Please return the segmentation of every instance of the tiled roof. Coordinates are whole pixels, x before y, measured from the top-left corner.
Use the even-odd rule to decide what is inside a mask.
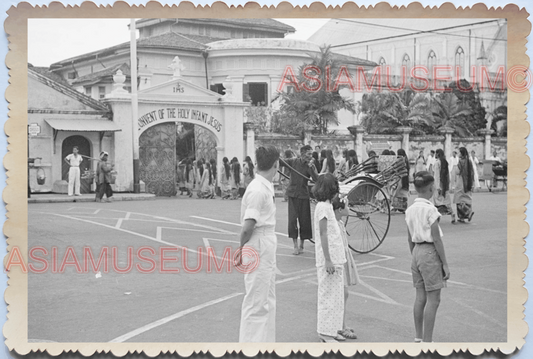
[[[129,64],[123,63],[98,71],[85,75],[79,77],[74,80],[73,83],[74,84],[85,82],[89,82],[94,81],[100,79],[104,77],[108,77],[112,76],[120,69],[125,76],[130,76],[130,69]]]
[[[90,97],[71,88],[42,75],[38,72],[33,70],[32,68],[28,68],[28,74],[34,78],[38,81],[55,90],[63,94],[73,98],[79,101],[79,102],[96,110],[101,111],[102,114],[107,114],[111,112],[108,106]]]
[[[185,35],[171,32],[155,36],[139,39],[137,41],[138,48],[147,47],[165,47],[174,48],[197,51],[203,50],[208,47],[205,44],[216,41],[223,40],[223,39],[197,35]]]
[[[50,79],[54,81],[62,84],[66,86],[70,86],[68,82],[61,76],[57,74],[50,71],[48,67],[35,67],[29,64],[28,67],[29,68],[35,72]]]
[[[295,28],[286,24],[280,22],[276,20],[268,18],[194,18],[196,19],[188,18],[182,18],[178,19],[141,19],[136,22],[136,26],[139,28],[152,25],[157,21],[163,22],[164,21],[178,21],[190,23],[204,23],[224,25],[232,25],[241,28],[245,27],[251,29],[265,29],[280,32],[295,32]]]
[[[176,33],[165,33],[160,35],[139,39],[137,39],[137,48],[139,49],[143,47],[164,47],[188,50],[196,51],[200,51],[206,48],[205,44],[226,39],[224,39],[197,35],[184,35]],[[52,64],[51,67],[68,65],[72,63],[87,59],[92,57],[101,56],[124,49],[129,51],[130,42],[126,42],[121,44],[106,48],[63,60]]]

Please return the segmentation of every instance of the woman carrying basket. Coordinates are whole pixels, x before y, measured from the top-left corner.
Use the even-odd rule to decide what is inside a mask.
[[[115,165],[107,163],[108,158],[108,154],[105,150],[100,153],[100,160],[97,166],[96,176],[97,178],[97,186],[95,202],[102,202],[103,195],[106,194],[107,200],[106,202],[113,202],[113,192],[110,184],[112,180],[111,176],[111,172]]]

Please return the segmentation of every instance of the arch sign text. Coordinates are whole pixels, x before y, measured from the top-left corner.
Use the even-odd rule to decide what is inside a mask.
[[[155,122],[168,122],[168,120],[189,120],[201,122],[219,132],[221,131],[222,124],[215,118],[207,113],[201,111],[190,109],[171,107],[163,108],[146,113],[139,118],[138,121],[139,131],[141,132],[143,128]]]

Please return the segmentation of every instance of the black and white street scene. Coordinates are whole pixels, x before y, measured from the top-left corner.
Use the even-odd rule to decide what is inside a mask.
[[[29,19],[28,24],[28,340],[33,343],[181,343],[185,342],[410,343],[504,343],[508,340],[507,143],[507,88],[516,85],[507,81],[507,20],[502,18],[390,19],[151,18],[147,19]],[[79,51],[57,56],[70,47],[67,39],[78,39]],[[84,28],[94,33],[94,40],[84,46]]]

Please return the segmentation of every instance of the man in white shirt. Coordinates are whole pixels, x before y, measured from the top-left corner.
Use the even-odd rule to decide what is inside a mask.
[[[81,195],[80,190],[80,170],[79,166],[83,160],[81,155],[78,154],[78,147],[74,145],[73,149],[73,153],[66,156],[64,160],[70,166],[68,180],[68,196],[72,196],[74,193],[77,197]]]
[[[491,180],[485,180],[485,184],[487,188],[491,191],[492,187],[496,187],[497,185],[496,181],[494,179],[494,173]],[[487,160],[495,161],[498,162],[494,164],[501,164],[502,162],[501,158],[497,155],[497,151],[495,150],[494,149],[492,156],[490,156]]]
[[[255,177],[248,186],[241,203],[241,218],[242,228],[240,237],[241,255],[236,258],[237,266],[246,265],[244,278],[246,294],[243,300],[240,327],[239,342],[275,342],[275,327],[276,305],[275,282],[277,238],[275,233],[276,215],[275,195],[272,181],[279,167],[279,151],[273,146],[259,147],[256,151],[257,172]],[[247,264],[242,257],[250,257],[252,258]]]

